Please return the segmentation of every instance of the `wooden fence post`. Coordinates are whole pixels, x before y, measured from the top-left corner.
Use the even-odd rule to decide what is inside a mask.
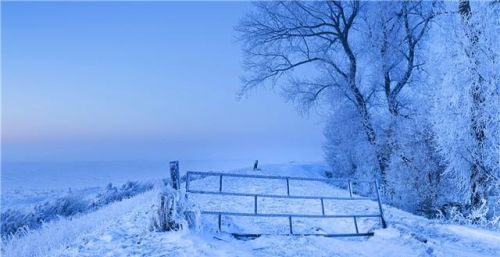
[[[179,162],[177,161],[171,161],[170,164],[170,174],[172,183],[172,187],[176,190],[180,189],[180,181],[179,166]]]

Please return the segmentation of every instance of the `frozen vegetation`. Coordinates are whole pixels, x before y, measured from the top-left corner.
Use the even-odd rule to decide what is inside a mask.
[[[2,256],[105,256],[110,254],[114,256],[465,256],[498,256],[500,252],[500,233],[467,226],[448,224],[438,220],[432,220],[385,205],[385,214],[389,227],[383,230],[374,224],[365,227],[376,234],[372,237],[350,238],[330,238],[319,236],[262,236],[253,240],[239,240],[225,233],[217,233],[215,224],[211,221],[213,217],[202,215],[200,224],[195,221],[193,226],[189,226],[188,217],[180,214],[196,205],[201,208],[236,209],[243,212],[244,202],[235,207],[235,202],[200,197],[191,199],[189,204],[183,201],[184,193],[171,191],[165,188],[163,183],[158,183],[156,189],[143,193],[131,198],[109,204],[95,211],[76,216],[71,219],[62,219],[44,224],[40,229],[28,231],[25,235],[2,242]],[[259,174],[272,175],[323,177],[324,166],[315,164],[264,165]],[[275,232],[284,229],[285,223],[275,220],[260,220],[254,223],[235,218],[223,220],[224,229],[255,231],[257,229],[269,229]],[[166,232],[152,228],[153,221],[159,217],[168,217],[157,212],[162,209],[162,199],[166,196],[178,205],[173,216],[176,223],[185,225]],[[262,181],[236,179],[226,182],[227,190],[237,192],[252,190],[269,192],[283,189],[283,185],[263,185]],[[345,194],[345,191],[329,184],[321,182],[313,185],[295,184],[290,187],[296,195],[323,194]],[[310,226],[324,230],[348,230],[342,223],[312,222],[301,223],[303,230]],[[315,212],[317,206],[310,206],[304,203],[290,203],[285,207],[288,212]],[[194,186],[210,189],[216,185],[209,179],[199,179]],[[249,169],[239,169],[230,172],[255,173]],[[273,206],[284,206],[285,202]],[[328,211],[343,211],[332,209]],[[199,217],[195,214],[189,217]]]
[[[1,217],[1,235],[3,239],[7,239],[11,237],[18,237],[28,233],[28,231],[40,228],[44,223],[51,222],[58,219],[63,218],[67,219],[73,216],[82,214],[94,211],[113,202],[119,201],[130,198],[136,195],[152,189],[154,184],[148,183],[128,182],[118,187],[114,186],[110,183],[99,193],[94,197],[90,199],[83,198],[81,194],[73,193],[71,190],[64,195],[51,200],[44,203],[35,205],[32,209],[18,210],[20,209],[12,209],[2,210]]]
[[[246,72],[243,80],[242,95],[257,87],[270,86],[278,89],[304,112],[320,110],[325,116],[325,156],[335,177],[380,179],[387,202],[411,212],[430,217],[444,217],[454,222],[479,224],[498,228],[500,209],[500,122],[499,53],[500,3],[496,1],[366,1],[258,2],[237,28],[243,43]]]

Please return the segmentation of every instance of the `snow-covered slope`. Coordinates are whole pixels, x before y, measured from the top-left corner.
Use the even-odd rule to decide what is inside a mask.
[[[43,228],[15,241],[3,243],[2,256],[468,256],[500,256],[500,233],[462,226],[443,224],[393,208],[385,206],[385,214],[389,227],[385,229],[376,229],[374,237],[352,238],[330,238],[318,236],[264,236],[248,241],[238,240],[226,234],[218,234],[209,229],[209,223],[203,231],[184,231],[164,233],[148,231],[157,192],[151,191],[127,200],[121,201],[84,216],[49,224]],[[323,167],[315,165],[304,165],[289,164],[263,167],[262,174],[272,174],[302,176],[321,176]],[[325,184],[320,190],[329,190],[334,193],[343,193],[341,190]],[[247,181],[245,185],[260,190],[261,181],[255,182]],[[202,199],[194,199],[202,205],[211,203]],[[302,193],[299,185],[293,188],[297,194]],[[242,183],[232,182],[233,185],[242,186]],[[232,172],[250,172],[247,170],[238,170]],[[227,185],[232,185],[228,180]]]

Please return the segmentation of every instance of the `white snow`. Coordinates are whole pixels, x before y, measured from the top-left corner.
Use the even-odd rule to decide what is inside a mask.
[[[238,240],[227,234],[216,234],[214,224],[206,223],[202,231],[150,232],[149,227],[157,192],[151,191],[121,202],[114,203],[95,212],[68,220],[63,220],[49,224],[19,239],[2,243],[2,256],[230,256],[399,256],[500,256],[500,233],[462,226],[445,224],[408,213],[385,205],[385,214],[389,227],[385,229],[377,228],[373,237],[350,238],[331,238],[319,236],[262,236],[253,240]],[[268,174],[319,177],[324,167],[320,165],[306,165],[286,164],[265,166],[260,174]],[[295,194],[309,194],[318,189],[321,193],[346,193],[339,189],[326,184],[312,188],[296,184],[292,187]],[[248,181],[244,182],[224,181],[231,191],[243,186],[252,187],[265,192],[262,181]],[[246,204],[242,202],[237,206],[233,206],[237,201],[216,204],[215,200],[204,200],[200,198],[197,202],[204,208],[227,207],[236,208],[242,207]],[[239,222],[233,217],[233,223],[224,223],[234,229],[253,229],[253,224],[246,222]],[[280,201],[279,206],[290,211],[306,210],[314,207],[297,204],[294,208],[285,206]],[[262,222],[270,226],[270,230],[284,229],[286,224]],[[212,182],[208,180],[197,180],[198,186],[206,186]],[[341,207],[331,207],[332,211],[341,211]],[[231,172],[254,172],[242,169]],[[269,208],[279,208],[270,203]],[[276,184],[271,187],[277,189],[280,185]],[[366,228],[375,228],[376,223]]]
[[[169,176],[169,163],[156,161],[105,161],[103,162],[2,162],[1,173],[1,201],[3,210],[10,208],[31,208],[35,205],[57,197],[67,192],[70,187],[72,192],[85,197],[94,195],[109,183],[120,185],[128,181],[152,181]],[[233,160],[231,161],[181,161],[181,170],[204,169],[239,167],[252,164],[252,160]]]

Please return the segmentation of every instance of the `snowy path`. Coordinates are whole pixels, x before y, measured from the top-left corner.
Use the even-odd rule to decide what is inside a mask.
[[[74,230],[85,228],[79,233],[71,233],[48,251],[42,251],[43,255],[19,255],[4,253],[4,256],[184,256],[334,256],[485,256],[500,256],[500,233],[471,228],[462,226],[441,224],[394,208],[386,207],[385,211],[389,229],[375,229],[375,236],[367,238],[329,238],[318,236],[299,237],[295,236],[264,236],[248,241],[237,240],[225,234],[218,235],[207,230],[200,232],[183,231],[166,233],[150,232],[148,228],[153,210],[152,206],[156,199],[154,191],[137,196],[102,209],[99,214],[93,213],[67,222],[66,226],[75,226]],[[288,165],[281,168],[279,175],[288,175],[286,171],[302,177],[305,171],[294,166]],[[48,227],[37,233],[47,236],[52,232],[57,239],[57,234],[62,232]],[[28,235],[23,242],[32,242],[31,248],[36,243],[43,244],[43,240],[35,241],[32,235]],[[313,175],[318,173],[306,171]],[[334,188],[324,190],[339,190]],[[86,227],[78,224],[87,224]],[[93,225],[88,225],[89,220]],[[35,249],[30,253],[36,253]]]
[[[117,222],[106,230],[92,233],[73,243],[61,256],[212,256],[469,256],[497,256],[500,252],[500,235],[493,233],[459,226],[431,224],[423,219],[409,215],[402,219],[398,218],[397,228],[392,226],[385,230],[378,230],[373,238],[345,239],[318,237],[313,236],[305,237],[265,236],[249,241],[236,240],[228,236],[223,236],[216,238],[209,234],[201,234],[184,231],[172,233],[153,233],[148,231],[147,227],[150,215],[148,211],[126,214]],[[413,230],[404,231],[410,226],[417,225]],[[427,243],[419,241],[425,238]],[[427,227],[420,231],[422,225]],[[391,217],[390,221],[395,222]]]

